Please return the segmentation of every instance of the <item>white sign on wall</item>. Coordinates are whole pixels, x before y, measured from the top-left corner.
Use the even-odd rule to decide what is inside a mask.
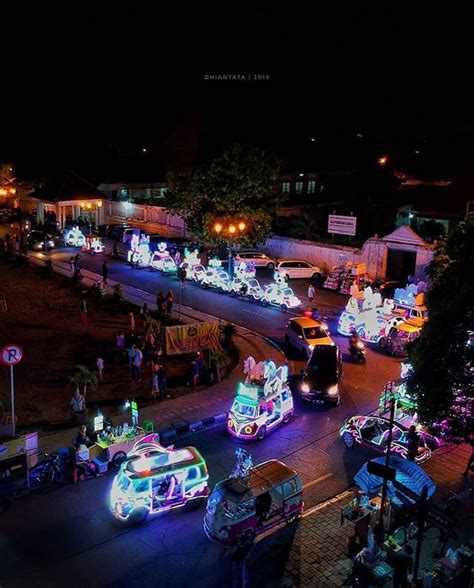
[[[340,234],[354,236],[356,233],[356,229],[357,217],[353,216],[329,215],[328,218],[328,233]]]

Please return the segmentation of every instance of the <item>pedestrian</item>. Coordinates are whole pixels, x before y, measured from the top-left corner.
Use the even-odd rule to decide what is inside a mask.
[[[467,476],[469,472],[473,472],[474,470],[474,435],[471,435],[468,442],[471,446],[471,455],[469,456],[465,471],[463,472],[463,476]]]
[[[173,305],[174,299],[174,295],[171,289],[169,289],[167,294],[165,304],[166,302],[166,313],[168,317],[170,317],[172,312]]]
[[[78,252],[74,257],[74,264],[77,269],[79,265],[80,255]]]
[[[144,345],[143,352],[143,353],[146,365],[150,365],[153,361],[154,347],[152,336],[151,335],[146,338]]]
[[[123,331],[118,331],[115,337],[116,358],[116,362],[119,363],[124,359],[125,351],[125,336]]]
[[[198,365],[199,370],[199,374],[201,377],[203,370],[204,366],[204,362],[202,354],[199,350],[196,354],[196,361]]]
[[[71,256],[69,260],[69,263],[70,269],[73,275],[74,275],[75,271],[75,260],[74,256]]]
[[[167,385],[166,372],[163,364],[160,360],[157,365],[158,386],[160,393],[160,398],[162,399],[167,398],[171,398],[170,394],[168,394]]]
[[[163,317],[163,315],[165,303],[164,297],[162,292],[160,290],[157,295],[156,301],[157,311],[157,317],[160,321]]]
[[[408,588],[410,584],[408,576],[413,573],[413,569],[414,563],[412,555],[413,553],[413,549],[409,544],[405,544],[404,549],[395,555],[393,583],[393,588]]]
[[[99,356],[98,355],[96,362],[96,367],[100,381],[103,381],[103,377],[102,374],[104,367],[104,360]]]
[[[107,260],[105,260],[102,265],[102,272],[103,284],[105,285],[107,284],[108,272],[108,264]]]
[[[182,266],[178,268],[178,277],[183,287],[186,289],[187,287],[186,274],[187,276],[186,268]]]
[[[135,319],[134,314],[135,313],[131,312],[129,314],[130,328],[130,330],[133,334],[135,331]]]
[[[143,354],[139,346],[134,345],[132,348],[133,352],[131,358],[131,374],[133,382],[141,382],[141,367],[143,359]]]
[[[316,292],[314,287],[312,283],[310,283],[308,287],[307,294],[310,306],[313,306],[313,303],[315,298]]]
[[[174,258],[174,260],[176,264],[176,266],[179,266],[181,257],[181,255],[179,251],[176,251]]]
[[[158,372],[159,368],[159,364],[154,364],[152,370],[152,386],[151,395],[153,399],[157,398],[160,394],[159,381]]]
[[[148,314],[148,307],[146,302],[144,302],[142,306],[140,308],[140,318],[143,324],[144,322],[145,324]]]
[[[117,243],[115,240],[113,246],[113,251],[112,251],[114,259],[118,259],[119,257],[119,255]]]
[[[87,303],[84,297],[82,297],[80,303],[80,314],[81,322],[86,330],[88,327],[88,316]]]
[[[192,384],[193,388],[196,388],[199,384],[200,377],[199,370],[199,365],[195,358],[191,363],[191,374]]]
[[[84,413],[86,409],[86,404],[85,397],[81,393],[79,389],[76,389],[71,400],[70,404],[72,413],[76,414],[80,413]]]
[[[415,425],[411,425],[407,434],[408,449],[407,450],[407,459],[413,461],[414,461],[417,455],[420,441],[418,433],[417,433]]]

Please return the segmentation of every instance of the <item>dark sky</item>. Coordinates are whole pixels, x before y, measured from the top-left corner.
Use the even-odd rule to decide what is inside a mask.
[[[309,9],[302,3],[287,3],[279,10],[274,3],[260,3],[257,9],[250,3],[173,3],[163,9],[162,2],[130,2],[126,5],[106,2],[38,3],[7,2],[5,11],[3,77],[4,112],[0,157],[14,159],[28,168],[100,164],[108,153],[133,151],[143,144],[153,150],[186,112],[199,113],[205,136],[211,144],[243,138],[272,145],[314,136],[339,137],[361,130],[379,138],[425,138],[469,136],[474,135],[472,58],[473,46],[468,15],[445,4],[438,9],[432,4],[404,7],[399,3],[360,3],[345,7],[340,3]],[[269,81],[206,82],[205,74],[263,74]]]

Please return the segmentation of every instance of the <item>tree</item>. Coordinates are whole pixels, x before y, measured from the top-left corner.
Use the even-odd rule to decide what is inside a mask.
[[[472,339],[474,330],[474,307],[473,303],[474,281],[474,222],[470,220],[457,226],[453,233],[440,244],[430,267],[430,272],[433,282],[427,293],[426,303],[430,317],[422,330],[419,338],[408,347],[408,356],[414,370],[408,380],[408,390],[416,399],[422,421],[432,423],[446,419],[452,423],[456,420],[456,427],[472,427],[471,407],[474,396],[474,384],[473,380],[474,364]]]
[[[185,218],[189,231],[213,243],[224,240],[245,244],[263,242],[271,233],[271,222],[277,208],[281,202],[281,193],[278,182],[278,175],[281,163],[273,154],[263,148],[241,144],[234,144],[228,147],[208,164],[183,171],[173,172],[168,175],[168,189],[166,195],[166,206],[172,212]],[[213,228],[217,220],[224,225],[231,220],[238,220],[245,223],[245,230],[235,236],[217,235]]]
[[[84,365],[76,365],[76,372],[71,378],[70,382],[76,386],[76,390],[79,390],[81,386],[83,390],[83,395],[86,399],[87,391],[87,387],[90,386],[94,391],[97,387],[97,378],[96,374]]]

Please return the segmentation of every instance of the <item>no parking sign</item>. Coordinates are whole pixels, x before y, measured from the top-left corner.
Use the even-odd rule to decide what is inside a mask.
[[[10,344],[3,347],[0,354],[0,361],[5,365],[10,367],[10,379],[11,403],[12,436],[15,436],[15,427],[16,423],[14,401],[14,376],[13,369],[21,360],[23,356],[23,350],[18,344]]]

